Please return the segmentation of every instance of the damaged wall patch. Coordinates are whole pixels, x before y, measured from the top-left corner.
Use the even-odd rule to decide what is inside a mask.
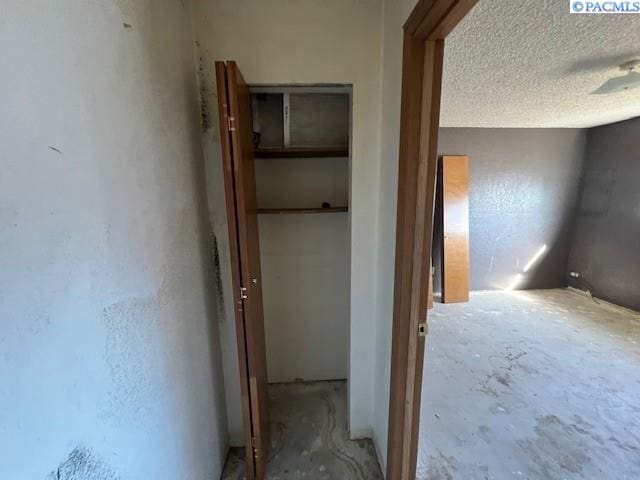
[[[68,458],[61,463],[58,468],[50,473],[45,480],[120,480],[114,471],[90,450],[84,447],[77,447],[69,454]]]

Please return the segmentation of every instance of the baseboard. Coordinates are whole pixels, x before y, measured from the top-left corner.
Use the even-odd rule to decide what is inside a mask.
[[[584,290],[569,286],[565,289],[573,293],[593,299],[600,305],[613,310],[623,311],[632,314],[636,316],[640,315],[640,312],[634,310],[623,306],[612,303],[608,301],[592,295],[589,291]]]

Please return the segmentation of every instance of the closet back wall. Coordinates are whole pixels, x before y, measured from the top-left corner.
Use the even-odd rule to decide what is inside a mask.
[[[348,374],[349,330],[349,229],[347,212],[308,214],[260,215],[259,222],[268,372],[268,382],[290,382],[298,379],[309,380],[344,379]],[[303,159],[256,159],[258,203],[261,208],[296,207],[318,207],[325,201],[334,206],[348,205],[348,158],[307,158]]]

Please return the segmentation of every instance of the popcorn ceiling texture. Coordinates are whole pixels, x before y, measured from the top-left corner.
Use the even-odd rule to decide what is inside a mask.
[[[640,15],[594,15],[570,14],[568,2],[561,0],[481,0],[446,41],[441,125],[447,127],[591,127],[640,116],[640,89],[603,96],[590,94],[611,77],[622,75],[618,65],[640,56]]]

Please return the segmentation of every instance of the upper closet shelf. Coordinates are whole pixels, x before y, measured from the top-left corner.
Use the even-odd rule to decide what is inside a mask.
[[[349,157],[349,152],[348,147],[331,147],[309,148],[290,148],[257,148],[254,152],[256,158],[345,158]]]

